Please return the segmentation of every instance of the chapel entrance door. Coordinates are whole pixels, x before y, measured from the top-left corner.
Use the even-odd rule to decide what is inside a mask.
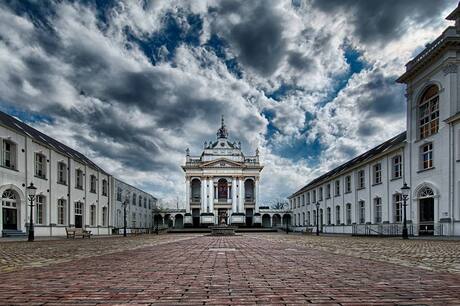
[[[424,198],[419,200],[419,235],[433,235],[434,233],[434,198]]]
[[[193,209],[192,210],[192,217],[193,227],[199,227],[200,225],[200,209],[195,208]]]
[[[253,210],[252,208],[248,208],[247,210],[246,208],[246,226],[250,227],[251,225],[252,227],[253,215]]]
[[[219,208],[218,211],[218,224],[228,224],[227,217],[227,209],[223,209]]]
[[[6,229],[17,230],[17,209],[11,208],[2,208],[2,212],[3,216],[2,219],[3,225],[3,229]]]

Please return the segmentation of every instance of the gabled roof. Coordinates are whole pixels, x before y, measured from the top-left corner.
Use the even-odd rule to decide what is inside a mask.
[[[0,124],[5,126],[19,133],[29,137],[35,141],[48,147],[81,163],[88,165],[92,168],[104,173],[107,174],[105,171],[98,166],[92,161],[84,155],[77,151],[50,137],[19,120],[1,111],[0,112]]]
[[[403,132],[368,151],[339,166],[315,179],[287,198],[295,197],[300,194],[314,186],[317,185],[338,174],[346,171],[362,163],[370,160],[380,154],[390,150],[394,148],[403,143],[406,139],[406,132]]]

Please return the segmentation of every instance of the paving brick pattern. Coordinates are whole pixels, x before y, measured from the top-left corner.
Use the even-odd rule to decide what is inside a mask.
[[[292,235],[264,235],[265,238],[275,242],[289,242],[298,246],[302,246],[322,250],[331,253],[376,260],[394,263],[406,266],[422,268],[440,272],[445,272],[460,273],[460,240],[418,239],[403,240],[400,238],[383,238],[340,236],[323,236],[290,234]]]
[[[32,243],[24,241],[4,241],[0,242],[0,272],[16,271],[28,267],[34,267],[45,266],[57,263],[70,261],[74,259],[91,257],[97,255],[108,254],[125,250],[130,250],[183,239],[186,239],[192,235],[142,235],[138,236],[129,236],[126,238],[119,236],[101,238],[83,239],[68,239],[36,241]]]
[[[252,235],[221,237],[200,236],[118,252],[55,264],[45,267],[27,268],[20,271],[0,273],[0,305],[22,304],[31,305],[75,304],[90,305],[136,304],[155,305],[294,305],[298,304],[343,305],[460,305],[460,274],[437,272],[390,263],[340,255],[285,241],[283,236],[276,236],[282,241],[273,241],[273,235]]]

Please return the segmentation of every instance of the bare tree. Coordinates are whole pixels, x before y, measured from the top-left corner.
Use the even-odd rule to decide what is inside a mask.
[[[288,202],[282,199],[278,199],[271,205],[272,209],[276,209],[280,210],[285,209],[288,207]]]

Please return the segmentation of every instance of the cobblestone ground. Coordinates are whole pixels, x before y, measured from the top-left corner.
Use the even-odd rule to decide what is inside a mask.
[[[288,242],[296,245],[325,251],[331,253],[394,263],[406,266],[422,268],[440,272],[445,272],[460,273],[460,240],[441,240],[417,239],[403,240],[400,238],[378,238],[362,237],[340,236],[323,236],[290,234],[292,235],[264,235],[265,238],[277,242]]]
[[[282,305],[305,304],[334,305],[460,305],[460,274],[433,271],[391,263],[341,255],[311,247],[298,241],[306,238],[302,236],[268,235],[253,234],[231,237],[196,236],[192,238],[167,235],[161,237],[164,243],[154,242],[132,249],[84,258],[78,258],[68,262],[52,264],[45,267],[26,268],[19,271],[0,273],[0,305],[24,304],[29,305],[77,304],[92,305],[100,304],[207,305]],[[101,244],[113,239],[94,239]]]
[[[124,250],[134,249],[183,239],[187,239],[191,235],[141,235],[139,236],[130,236],[126,238],[120,236],[107,238],[52,240],[37,241],[32,243],[24,241],[6,241],[0,242],[0,272],[16,271],[28,267],[34,267],[45,266],[57,263],[70,261],[74,259],[92,257],[90,256],[108,254]]]

